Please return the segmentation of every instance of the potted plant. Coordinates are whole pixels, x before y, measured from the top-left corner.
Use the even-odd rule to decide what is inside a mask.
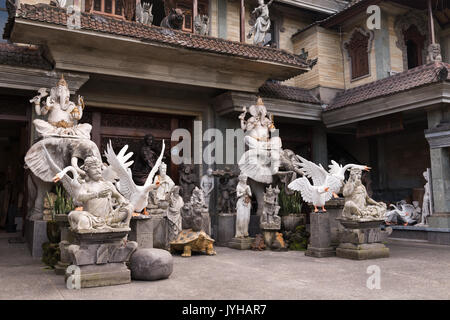
[[[51,215],[52,219],[49,221],[47,221],[47,237],[51,243],[59,243],[60,241],[61,235],[59,222],[63,221],[67,221],[67,214],[74,209],[73,201],[63,188],[57,184],[56,189],[56,193],[53,197],[47,194],[47,200],[51,208]]]
[[[282,228],[287,231],[295,231],[295,228],[300,225],[305,223],[306,219],[305,214],[301,213],[303,202],[302,198],[299,192],[295,192],[291,195],[286,194],[285,188],[282,188],[279,195],[280,214],[282,221]]]

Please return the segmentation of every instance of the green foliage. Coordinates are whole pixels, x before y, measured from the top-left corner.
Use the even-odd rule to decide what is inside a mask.
[[[293,232],[287,231],[284,236],[287,242],[288,242],[288,246],[289,250],[303,251],[307,249],[307,246],[310,234],[306,231],[306,227],[303,225],[299,225],[301,226],[297,226],[295,232]]]
[[[54,267],[60,259],[60,253],[59,244],[49,243],[51,242],[46,242],[42,244],[43,253],[42,260],[43,263],[52,268],[54,268]]]
[[[52,220],[55,220],[55,216],[59,214],[67,214],[75,208],[74,204],[72,199],[62,186],[58,185],[56,185],[56,197],[53,202],[51,198],[47,192],[47,198],[48,202],[52,208]]]
[[[295,213],[301,213],[303,202],[300,192],[296,192],[295,191],[293,195],[287,195],[285,189],[281,188],[279,196],[280,214],[281,216],[290,214]]]

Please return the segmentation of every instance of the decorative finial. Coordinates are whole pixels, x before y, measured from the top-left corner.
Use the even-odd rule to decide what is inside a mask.
[[[263,101],[261,97],[258,97],[256,104],[256,106],[264,106],[264,105]]]
[[[64,76],[62,73],[61,78],[58,82],[58,86],[63,86],[68,87],[67,83],[64,78]]]

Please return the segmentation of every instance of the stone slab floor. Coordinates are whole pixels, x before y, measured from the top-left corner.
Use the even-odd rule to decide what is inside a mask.
[[[217,256],[207,256],[199,255],[188,258],[174,257],[174,270],[169,279],[152,282],[134,281],[130,284],[125,285],[77,290],[66,290],[63,276],[58,276],[51,270],[46,270],[40,260],[31,258],[25,243],[9,243],[7,239],[16,235],[0,233],[0,299],[194,299],[318,299],[450,299],[450,247],[413,242],[390,241],[391,257],[377,260],[353,261],[334,257],[318,259],[304,256],[303,252],[240,251],[221,247],[216,248]],[[366,269],[372,265],[379,265],[381,273],[381,289],[367,289],[366,282],[369,276]]]

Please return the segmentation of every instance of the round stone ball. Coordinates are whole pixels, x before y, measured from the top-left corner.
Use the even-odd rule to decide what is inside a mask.
[[[130,261],[131,277],[135,280],[142,280],[151,281],[165,279],[169,277],[173,271],[173,257],[168,251],[154,248],[139,248],[131,255]]]

